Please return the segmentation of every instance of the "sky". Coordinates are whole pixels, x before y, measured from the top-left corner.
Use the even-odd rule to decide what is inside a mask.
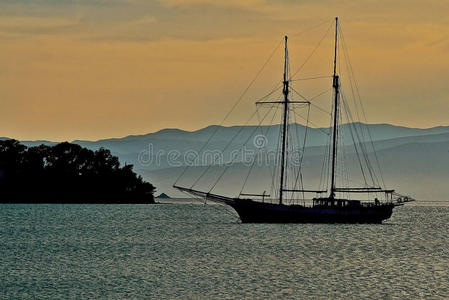
[[[255,108],[253,103],[276,86],[282,75],[282,37],[288,34],[291,69],[296,70],[307,58],[321,37],[326,38],[314,56],[298,76],[331,75],[332,39],[330,34],[325,35],[334,17],[338,15],[369,123],[384,123],[421,128],[448,125],[449,105],[449,1],[418,0],[376,1],[285,0],[281,1],[250,0],[246,1],[183,0],[0,0],[0,135],[24,140],[43,139],[58,141],[81,139],[92,140],[153,132],[165,128],[198,129],[213,124],[220,124],[224,117],[270,56],[274,55],[224,125],[244,124]],[[317,114],[316,126],[327,126],[328,120]],[[307,95],[307,84],[294,86]],[[332,95],[319,101],[324,107]],[[330,87],[330,81],[323,80],[323,88]]]

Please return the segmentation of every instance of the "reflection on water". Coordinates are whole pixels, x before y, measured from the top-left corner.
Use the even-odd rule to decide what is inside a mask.
[[[338,298],[391,299],[435,298],[448,299],[449,293],[449,207],[416,205],[396,208],[392,218],[383,225],[239,224],[234,213],[218,205],[178,204],[155,205],[0,205],[0,298],[34,299],[39,298],[100,298],[105,299],[144,298],[159,299],[182,298],[218,299],[229,298],[268,298],[317,299]]]

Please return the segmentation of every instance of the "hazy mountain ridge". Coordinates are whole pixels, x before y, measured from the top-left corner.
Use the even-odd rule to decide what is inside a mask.
[[[444,142],[412,143],[403,144],[377,151],[377,155],[381,165],[382,173],[387,188],[394,188],[397,192],[412,196],[419,200],[440,200],[449,201],[449,193],[446,188],[449,177],[449,140]],[[159,190],[174,195],[182,195],[171,187],[185,167],[174,167],[156,170],[140,169],[138,172],[155,183]],[[305,158],[303,165],[304,180],[308,183],[308,188],[317,188],[321,169],[322,159],[320,155],[310,155]],[[242,185],[238,178],[244,178],[249,170],[241,164],[236,163],[228,176],[223,178],[227,188],[220,190],[220,185],[213,191],[218,192],[233,193],[234,197],[240,190]],[[192,167],[183,176],[178,184],[190,186],[201,174],[206,167]],[[252,192],[260,192],[270,186],[260,173],[265,172],[260,168],[256,167],[251,174],[256,174],[256,179],[253,180],[254,186]],[[202,178],[203,184],[197,184],[195,188],[208,188],[213,185],[213,180],[220,170],[224,170],[222,166],[215,166]],[[357,175],[358,169],[354,153],[347,155],[347,170]]]
[[[141,135],[132,135],[121,138],[104,139],[96,141],[76,140],[72,142],[95,150],[101,147],[106,147],[116,153],[124,154],[133,152],[137,153],[148,147],[150,143],[156,148],[162,148],[166,150],[178,150],[182,152],[188,150],[199,150],[204,144],[198,144],[198,142],[206,142],[215,131],[216,135],[210,140],[209,149],[223,149],[214,143],[227,143],[234,138],[234,143],[241,145],[250,138],[257,135],[262,134],[267,137],[267,149],[274,148],[277,142],[277,138],[279,133],[279,125],[263,126],[259,129],[255,126],[234,126],[228,127],[212,125],[195,131],[185,131],[178,129],[165,129],[152,133]],[[405,137],[435,134],[449,133],[449,126],[440,126],[427,129],[420,129],[384,124],[369,124],[367,126],[374,141],[384,140]],[[328,128],[308,128],[307,146],[320,146],[326,143]],[[296,129],[301,137],[304,135],[305,127],[300,124],[293,124],[291,127],[291,132],[296,133]],[[350,132],[346,123],[342,127],[343,135],[350,137]],[[184,147],[190,141],[194,143],[196,147]],[[365,140],[368,140],[368,135],[366,131],[364,133]]]
[[[212,133],[216,132],[216,136],[211,139],[205,150],[222,150],[228,146],[223,156],[227,157],[232,150],[240,149],[244,142],[248,140],[247,149],[256,150],[252,139],[257,135],[262,134],[266,137],[266,149],[271,150],[276,148],[279,129],[279,125],[267,126],[258,129],[254,126],[237,126],[227,127],[212,125],[196,131],[186,131],[178,129],[165,129],[157,132],[141,135],[132,135],[121,138],[102,139],[97,141],[76,140],[72,142],[96,151],[100,147],[109,148],[115,156],[116,154],[122,163],[130,163],[135,165],[135,170],[153,183],[158,188],[158,192],[165,192],[170,195],[178,195],[171,187],[178,174],[184,167],[170,162],[169,151],[174,150],[181,155],[192,150],[199,151],[209,139]],[[449,192],[446,192],[446,185],[449,178],[449,126],[442,126],[426,129],[410,128],[385,124],[369,124],[368,127],[389,187],[397,187],[399,192],[409,194],[418,198],[427,199],[449,200]],[[312,177],[317,175],[317,165],[322,159],[328,135],[325,134],[328,128],[308,128],[308,146],[305,151],[304,167]],[[349,162],[349,169],[354,168],[354,145],[349,145],[344,148]],[[53,145],[55,142],[40,140],[38,141],[21,141],[28,146],[35,146],[41,144]],[[293,125],[292,133],[298,131],[300,136],[305,133],[305,127],[299,124]],[[349,125],[342,125],[342,135],[346,140],[350,140]],[[370,141],[364,143],[369,152],[373,148]],[[237,157],[236,162],[237,169],[241,157]],[[365,141],[368,137],[368,133],[364,131]],[[235,136],[233,143],[227,144]],[[147,160],[142,161],[142,153]],[[203,167],[192,167],[199,170]],[[152,157],[148,157],[151,151]]]

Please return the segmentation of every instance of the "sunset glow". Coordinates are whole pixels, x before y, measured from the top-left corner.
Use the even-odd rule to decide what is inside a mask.
[[[54,140],[95,139],[153,132],[166,127],[193,130],[220,122],[285,34],[291,35],[291,60],[293,69],[303,62],[328,25],[324,25],[304,35],[294,36],[308,28],[339,16],[352,59],[370,123],[386,123],[422,128],[448,124],[449,30],[448,4],[444,1],[300,1],[252,1],[170,0],[152,1],[130,0],[22,1],[0,1],[0,135],[20,139],[43,139]],[[263,78],[255,83],[237,111],[225,125],[242,124],[254,108],[253,102],[275,85],[282,73],[282,51],[277,51]],[[320,62],[311,62],[310,68],[319,66]],[[324,44],[323,55],[331,53]],[[321,61],[323,69],[327,62]]]

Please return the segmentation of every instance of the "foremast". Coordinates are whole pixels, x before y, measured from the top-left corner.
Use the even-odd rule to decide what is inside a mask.
[[[333,108],[334,106],[333,115],[333,124],[332,147],[332,155],[331,159],[332,163],[331,174],[331,183],[329,199],[335,199],[336,185],[335,179],[336,175],[337,151],[338,131],[339,109],[340,85],[339,81],[339,77],[337,74],[337,60],[338,38],[338,16],[335,19],[335,32],[334,51],[333,74],[333,79],[334,99]]]
[[[283,204],[283,195],[285,176],[286,147],[287,140],[286,135],[287,137],[288,115],[288,107],[289,101],[288,97],[289,93],[288,64],[288,50],[287,43],[289,37],[285,36],[284,64],[283,81],[283,93],[284,97],[283,106],[283,111],[282,134],[282,138],[281,161],[280,179],[279,200],[279,204]]]

